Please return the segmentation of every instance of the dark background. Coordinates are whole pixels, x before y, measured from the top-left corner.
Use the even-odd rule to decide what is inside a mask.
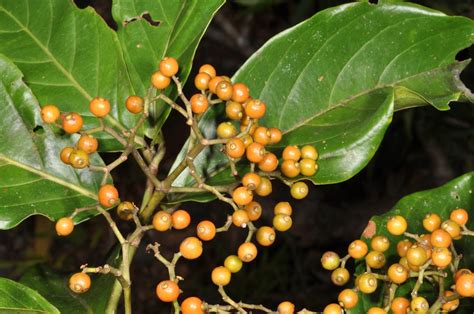
[[[312,187],[308,199],[294,202],[294,226],[289,232],[278,234],[276,243],[270,248],[260,249],[258,258],[234,276],[226,290],[232,298],[273,308],[283,300],[291,300],[300,309],[322,310],[325,305],[336,300],[340,289],[330,283],[330,272],[323,271],[319,261],[325,251],[332,250],[344,255],[349,242],[359,237],[371,216],[386,212],[404,195],[437,186],[474,169],[474,111],[471,104],[453,103],[450,112],[440,112],[431,107],[417,108],[397,113],[376,155],[365,169],[349,181],[337,185]],[[277,33],[311,16],[322,9],[345,2],[300,0],[294,1],[259,1],[262,5],[242,5],[257,2],[252,0],[228,2],[219,12],[211,24],[196,53],[195,68],[204,63],[214,64],[220,73],[233,74],[255,50]],[[72,236],[65,239],[54,237],[54,224],[38,216],[28,220],[13,230],[0,232],[0,275],[18,279],[27,268],[38,263],[45,263],[59,271],[76,272],[81,264],[100,265],[105,263],[108,251],[116,241],[103,218],[96,218],[77,227]],[[203,256],[195,262],[180,261],[176,272],[186,280],[180,284],[185,296],[197,295],[211,303],[221,303],[217,290],[210,280],[210,272],[214,267],[222,264],[226,256],[234,253],[247,233],[232,227],[230,232],[218,235],[212,243],[206,243]],[[170,308],[156,299],[154,292],[157,283],[166,278],[165,268],[150,255],[145,254],[143,244],[134,261],[132,271],[134,308],[136,313],[165,313]],[[182,238],[194,234],[195,226],[202,218],[224,223],[228,208],[218,201],[206,204],[185,204],[184,208],[189,210],[193,219],[191,227],[185,230],[162,234],[152,232],[143,239],[142,244],[160,241],[164,255],[168,257],[177,250]],[[186,127],[181,118],[172,115],[163,128],[168,141],[167,153],[161,174],[166,174],[183,142]],[[130,163],[118,169],[115,175],[122,197],[138,202],[143,191],[143,177],[136,177],[136,165]],[[417,2],[443,11],[449,14],[474,17],[474,1],[426,0]],[[274,194],[262,201],[265,213],[259,225],[270,225],[273,205],[278,201],[290,199],[287,187],[274,183]],[[80,7],[91,5],[114,27],[110,14],[110,0],[75,0]],[[469,66],[463,74],[463,80],[471,89],[474,81],[473,66]],[[470,58],[471,49],[458,54],[459,59]],[[125,222],[119,226],[125,231],[131,228]],[[105,160],[112,160],[114,156],[106,155]]]

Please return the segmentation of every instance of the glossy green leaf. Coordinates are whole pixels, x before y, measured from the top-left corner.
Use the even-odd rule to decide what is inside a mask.
[[[92,204],[97,202],[96,195],[102,176],[98,173],[93,173],[86,169],[76,171],[71,167],[62,163],[59,157],[62,147],[75,145],[73,139],[67,136],[60,137],[55,134],[49,125],[44,124],[41,119],[40,108],[35,97],[22,80],[22,74],[15,65],[4,56],[0,55],[0,120],[0,229],[8,229],[13,227],[29,216],[36,214],[40,214],[54,220],[69,214],[76,208]],[[77,223],[82,221],[94,213],[85,212],[75,217]],[[91,163],[101,166],[104,162],[95,154],[91,156]]]
[[[353,3],[324,10],[298,25],[275,36],[250,58],[235,75],[233,81],[247,83],[253,97],[262,99],[267,105],[267,113],[260,123],[266,126],[280,128],[284,134],[283,141],[269,149],[279,152],[288,144],[299,145],[310,144],[316,146],[320,153],[318,173],[310,179],[316,184],[330,184],[348,180],[366,166],[375,153],[392,118],[393,111],[424,105],[431,105],[440,110],[449,110],[448,103],[470,93],[460,80],[459,75],[468,62],[456,62],[455,55],[462,49],[470,46],[474,40],[474,22],[468,18],[447,16],[439,12],[410,3],[388,4]],[[207,151],[197,164],[203,174],[212,174],[225,167],[226,158],[216,148],[212,151]],[[222,108],[214,112],[208,112],[202,120],[201,126],[211,138],[215,137],[214,127],[225,119]],[[194,184],[188,172],[184,174],[174,183],[179,186]],[[229,183],[233,179],[227,175]]]
[[[0,313],[37,313],[52,314],[59,313],[61,312],[36,291],[21,284],[5,278],[0,278]]]
[[[178,76],[184,84],[189,74],[193,57],[198,45],[214,14],[224,2],[224,0],[201,1],[197,0],[180,0],[172,1],[158,0],[114,0],[113,14],[118,26],[117,34],[123,48],[125,58],[133,83],[137,88],[137,92],[142,95],[146,94],[145,90],[149,85],[151,75],[157,69],[159,61],[166,56],[174,57],[179,61],[180,69]],[[150,111],[154,120],[150,127],[160,129],[170,112],[170,107],[162,102],[158,102],[157,106]],[[176,98],[176,88],[169,92]],[[151,129],[147,131],[152,138]]]
[[[440,187],[411,194],[403,198],[389,211],[383,215],[372,217],[362,237],[369,244],[370,239],[376,235],[383,235],[389,238],[391,246],[385,254],[390,263],[395,263],[398,259],[396,249],[396,243],[401,240],[404,236],[394,236],[387,232],[386,227],[387,220],[394,215],[400,215],[406,218],[408,222],[408,232],[421,235],[427,232],[423,227],[422,222],[423,218],[429,213],[435,213],[439,215],[443,221],[448,219],[452,210],[456,208],[463,208],[468,210],[471,218],[467,225],[469,229],[474,230],[474,189],[474,172],[466,174],[451,181]],[[474,262],[474,237],[465,235],[462,239],[454,241],[455,246],[458,253],[462,253],[461,267],[473,268]],[[359,294],[360,302],[359,306],[351,311],[351,313],[358,313],[365,312],[372,306],[381,306],[383,298],[380,296],[384,289],[379,289],[375,295],[371,296]],[[411,279],[404,284],[400,286],[397,292],[397,296],[405,296],[409,295],[414,285],[415,279]],[[474,308],[474,302],[467,297],[461,301],[460,313],[471,313]],[[435,290],[428,284],[425,287],[423,295],[427,297],[432,304],[437,295]],[[362,261],[358,263],[359,269],[363,271],[366,265]],[[447,277],[447,283],[452,282]]]
[[[20,281],[24,284],[36,290],[44,296],[63,313],[78,314],[86,313],[91,314],[105,313],[114,283],[116,281],[114,277],[110,275],[92,275],[92,284],[90,290],[83,294],[78,295],[72,292],[68,287],[69,276],[61,276],[45,266],[37,265],[26,272],[23,276]],[[116,265],[119,263],[118,254],[118,248],[108,261],[109,264]]]
[[[89,111],[89,102],[93,97],[100,96],[108,98],[112,105],[111,115],[121,123],[130,127],[135,119],[123,106],[125,98],[134,92],[123,58],[121,49],[115,32],[107,26],[104,20],[91,8],[80,10],[71,1],[57,0],[36,1],[32,0],[22,0],[16,1],[0,0],[0,51],[15,63],[25,75],[25,79],[42,106],[51,103],[58,105],[62,111],[76,111],[85,116],[85,127],[97,126],[97,121]],[[117,149],[122,147],[114,140],[101,142],[100,150]]]

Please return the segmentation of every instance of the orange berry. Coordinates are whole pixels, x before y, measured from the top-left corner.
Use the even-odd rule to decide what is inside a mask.
[[[306,145],[301,148],[301,158],[306,158],[314,160],[317,160],[318,158],[318,153],[315,147],[310,145]]]
[[[307,176],[311,176],[315,174],[318,169],[318,165],[316,163],[313,159],[304,158],[299,161],[300,170],[302,175]]]
[[[462,226],[466,224],[468,220],[469,216],[468,212],[464,209],[460,208],[456,208],[458,209],[453,210],[450,215],[450,219],[459,225]]]
[[[422,221],[424,227],[427,231],[432,232],[435,230],[440,228],[441,224],[441,220],[440,216],[434,213],[429,213],[424,217],[423,222]]]
[[[88,166],[89,164],[89,157],[87,153],[85,151],[78,149],[79,150],[74,150],[70,153],[68,163],[69,164],[73,167],[78,169],[82,169]]]
[[[209,104],[208,100],[206,96],[202,94],[194,94],[191,98],[190,100],[192,112],[196,114],[201,114],[205,112],[208,108]]]
[[[77,143],[77,145],[78,149],[82,150],[89,154],[96,152],[98,148],[98,140],[92,136],[87,134],[82,134]]]
[[[243,114],[243,108],[241,104],[233,101],[228,101],[226,104],[226,113],[227,117],[233,120],[239,120],[242,118]]]
[[[455,310],[459,307],[460,301],[459,299],[454,299],[456,300],[449,301],[443,304],[442,307],[443,312],[451,312]],[[447,297],[454,295],[454,292],[449,290],[444,292],[444,296]]]
[[[45,105],[41,110],[41,114],[42,120],[46,123],[54,123],[60,116],[60,111],[57,106],[51,105]]]
[[[194,83],[196,88],[202,91],[204,91],[208,89],[211,78],[208,73],[199,73],[195,76]]]
[[[199,73],[205,73],[209,75],[212,78],[216,77],[216,71],[214,67],[212,65],[208,64],[203,64],[199,69]]]
[[[270,134],[269,130],[266,127],[260,126],[258,127],[257,127],[253,133],[253,141],[257,143],[259,143],[265,146],[266,145],[269,143],[270,139]]]
[[[208,89],[214,94],[216,94],[217,89],[217,85],[221,82],[224,81],[224,78],[220,76],[214,76],[216,77],[212,77],[210,81],[209,80]]]
[[[328,305],[324,308],[324,309],[322,314],[342,314],[344,313],[343,310],[340,305],[333,303]]]
[[[261,178],[258,174],[250,172],[244,175],[242,179],[242,184],[250,190],[255,190],[261,182]]]
[[[159,67],[159,69],[162,74],[168,77],[172,77],[173,76],[179,71],[179,67],[178,63],[176,59],[171,57],[166,57],[160,62]]]
[[[243,142],[240,138],[234,138],[229,140],[226,144],[225,149],[227,155],[232,158],[238,158],[242,157],[245,153],[245,146]]]
[[[237,130],[233,124],[229,122],[223,122],[219,124],[216,130],[217,135],[219,138],[223,138],[227,139],[235,137],[237,134]]]
[[[284,232],[290,229],[292,225],[292,219],[290,216],[283,214],[277,214],[279,215],[275,215],[273,219],[273,225],[275,229],[281,232]]]
[[[246,156],[249,161],[253,163],[257,163],[261,162],[264,158],[265,154],[265,150],[263,145],[258,143],[252,143],[247,147],[246,152]]]
[[[249,97],[249,89],[245,84],[241,83],[237,83],[233,85],[232,99],[233,101],[242,103],[246,101]]]
[[[331,277],[332,282],[336,285],[341,286],[345,285],[345,284],[349,281],[350,275],[347,269],[340,267],[339,267],[332,272]]]
[[[460,295],[464,297],[474,297],[474,274],[470,273],[466,274],[464,274],[460,276],[459,277],[456,281],[455,286],[456,292]]]
[[[256,258],[257,254],[257,249],[255,245],[253,243],[249,242],[244,242],[246,243],[241,244],[238,249],[238,257],[244,262],[250,262]]]
[[[401,264],[395,263],[397,264],[392,264],[389,268],[387,273],[391,281],[396,284],[401,284],[405,282],[408,278],[409,274],[408,270],[403,266]]]
[[[390,242],[388,238],[384,236],[380,235],[373,237],[371,241],[371,246],[374,251],[383,252],[387,251],[390,246]]]
[[[353,308],[357,305],[358,301],[358,296],[356,292],[352,289],[344,289],[344,290],[340,292],[338,296],[338,303],[346,309],[350,309]]]
[[[407,258],[408,263],[414,266],[420,266],[424,264],[428,259],[427,253],[425,249],[421,246],[415,244],[407,250],[406,258]]]
[[[258,164],[259,169],[265,172],[271,172],[277,169],[278,165],[278,159],[275,154],[268,152],[263,156],[263,158]]]
[[[430,237],[430,243],[435,247],[442,247],[446,248],[449,247],[452,242],[452,239],[449,233],[442,229],[438,229],[434,231],[433,231]]]
[[[164,75],[159,71],[157,71],[153,73],[151,77],[151,82],[154,87],[159,90],[161,90],[165,89],[170,85],[171,81],[172,80],[168,77]]]
[[[75,293],[79,294],[84,293],[88,291],[91,285],[91,280],[89,275],[85,273],[80,272],[72,275],[69,280],[69,288]]]
[[[432,261],[433,264],[441,268],[445,268],[446,267],[452,262],[452,254],[450,250],[444,247],[437,247],[433,249],[431,257]]]
[[[261,226],[257,231],[256,235],[256,239],[259,244],[263,246],[269,246],[273,244],[275,240],[276,236],[275,230],[273,228],[266,226]]]
[[[402,240],[397,243],[397,253],[398,253],[400,257],[405,257],[408,250],[413,244],[410,240],[406,239]]]
[[[368,310],[367,314],[387,314],[387,312],[383,309],[379,307],[373,307]]]
[[[270,136],[269,143],[270,145],[279,143],[281,141],[282,137],[282,133],[280,129],[276,128],[270,128],[268,129],[269,133],[269,138]]]
[[[375,251],[370,251],[365,257],[366,264],[370,267],[375,269],[379,269],[383,267],[385,265],[386,261],[385,255],[383,253]]]
[[[110,111],[110,103],[107,99],[100,97],[94,97],[90,102],[89,108],[90,112],[96,116],[97,117],[102,118],[108,115]]]
[[[278,314],[293,314],[294,312],[295,307],[294,304],[288,301],[282,301],[278,306],[277,310]]]
[[[172,302],[177,300],[180,293],[179,285],[175,282],[170,280],[164,280],[166,281],[161,281],[156,287],[156,294],[159,299],[164,302]]]
[[[441,228],[442,229],[449,233],[454,240],[460,239],[462,237],[461,233],[461,229],[459,225],[455,222],[451,220],[447,220],[442,223]]]
[[[266,109],[266,106],[264,102],[260,100],[256,99],[252,99],[246,103],[245,108],[245,112],[248,117],[255,119],[259,119],[263,117],[265,113]]]
[[[116,205],[119,201],[119,195],[118,191],[113,185],[109,184],[104,184],[106,185],[101,186],[99,190],[99,202],[102,206],[106,207],[110,207]]]
[[[224,266],[232,273],[236,273],[240,271],[243,265],[243,263],[239,258],[238,256],[234,255],[230,255],[225,259],[224,264]]]
[[[340,258],[338,254],[334,252],[330,251],[326,251],[321,258],[321,263],[324,269],[329,270],[334,270],[339,267],[340,263]]]
[[[229,82],[224,80],[220,82],[219,82],[216,87],[216,94],[221,100],[226,101],[231,99],[233,90],[232,88],[232,84]]]
[[[74,223],[72,218],[68,217],[61,217],[56,223],[55,228],[58,235],[59,236],[67,236],[71,234],[74,228]]]
[[[253,143],[253,139],[249,134],[245,134],[245,135],[241,137],[242,140],[244,144],[245,148],[247,148]]]
[[[349,245],[348,249],[348,253],[352,258],[357,259],[363,258],[368,252],[368,247],[366,243],[364,241],[360,240],[355,240]]]
[[[283,160],[290,160],[299,161],[299,160],[301,156],[301,152],[297,146],[286,146],[284,150],[283,151],[282,156]]]
[[[250,220],[246,210],[240,209],[235,211],[234,212],[232,216],[232,221],[235,226],[245,228]]]
[[[308,195],[309,189],[306,183],[300,181],[292,184],[290,188],[290,192],[291,196],[295,199],[302,199],[306,197]]]
[[[407,299],[403,297],[398,297],[394,299],[393,300],[390,307],[391,311],[392,309],[393,314],[406,314],[410,305],[410,301]]]
[[[60,158],[62,162],[66,164],[70,164],[69,159],[71,155],[72,152],[74,152],[74,148],[72,147],[66,147],[62,149],[60,153]]]
[[[213,283],[219,286],[225,286],[229,284],[231,279],[231,273],[227,268],[223,266],[219,266],[219,267],[214,268],[211,274],[211,278],[213,282]]]
[[[144,107],[144,100],[140,96],[132,95],[127,98],[125,104],[128,111],[134,114],[137,114],[143,111]]]
[[[270,195],[272,192],[272,184],[270,180],[266,177],[261,177],[261,182],[260,184],[254,192],[258,195],[264,197]]]
[[[253,199],[253,193],[247,188],[243,186],[242,186],[235,189],[232,194],[232,198],[235,203],[240,206],[248,205]]]
[[[459,269],[455,274],[454,277],[454,281],[456,281],[460,278],[459,277],[465,274],[468,274],[472,273],[471,270],[464,268],[463,269]]]
[[[188,212],[180,209],[180,210],[175,211],[171,216],[172,222],[172,227],[175,229],[180,230],[185,228],[190,225],[191,219],[191,218]]]
[[[215,225],[211,221],[205,220],[199,223],[196,228],[197,235],[201,240],[205,241],[209,241],[213,239],[215,237],[216,233],[216,229]]]
[[[254,201],[252,201],[252,202],[245,206],[245,208],[244,208],[247,213],[250,220],[251,221],[255,221],[259,219],[262,213],[262,207],[258,202]]]
[[[182,314],[204,314],[203,305],[203,304],[202,300],[196,297],[187,297],[181,304],[181,310]]]
[[[83,125],[83,119],[78,113],[72,112],[71,113],[65,114],[62,119],[62,127],[65,132],[71,134],[79,132]]]
[[[293,178],[299,175],[300,173],[300,166],[299,162],[292,160],[284,160],[280,167],[282,174],[286,176],[286,177]]]
[[[292,212],[292,207],[289,202],[280,202],[276,204],[274,208],[274,215],[282,214],[286,215],[291,216]]]
[[[172,224],[172,219],[170,214],[164,211],[158,211],[153,217],[152,223],[156,231],[166,231],[170,229]]]
[[[429,308],[429,304],[427,300],[423,297],[417,297],[413,298],[410,304],[410,307],[413,312],[418,313],[425,313],[427,312]]]
[[[387,222],[387,231],[393,235],[400,235],[404,233],[406,231],[407,227],[407,222],[404,217],[400,216],[401,215],[397,215],[389,218]]]
[[[370,294],[374,292],[377,288],[378,285],[376,277],[371,273],[365,273],[361,275],[356,279],[356,285],[361,292],[365,294]]]
[[[194,237],[188,237],[181,242],[179,250],[182,255],[184,258],[192,260],[192,259],[196,259],[202,255],[203,250],[202,243],[198,238]]]

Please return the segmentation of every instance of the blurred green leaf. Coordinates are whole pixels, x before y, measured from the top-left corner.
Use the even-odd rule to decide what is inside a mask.
[[[40,313],[51,314],[60,313],[58,309],[51,304],[42,296],[38,292],[12,280],[4,278],[0,278],[0,312],[5,313]]]
[[[331,184],[348,180],[366,166],[377,150],[392,119],[393,111],[430,104],[440,110],[449,110],[448,103],[470,93],[458,77],[468,62],[456,62],[455,57],[457,52],[471,45],[474,39],[474,22],[468,18],[447,16],[442,13],[413,4],[406,3],[394,5],[386,4],[351,3],[322,11],[298,25],[275,36],[250,58],[235,75],[233,81],[247,83],[253,97],[262,99],[267,105],[267,113],[260,123],[268,127],[278,127],[284,134],[283,140],[269,149],[279,152],[287,145],[315,145],[320,152],[319,169],[315,176],[309,178],[316,184]],[[221,171],[225,171],[226,158],[219,151],[218,146],[196,158],[196,163],[201,173],[212,176]],[[221,108],[215,111],[211,110],[201,120],[201,127],[209,138],[215,138],[215,126],[226,119]],[[194,179],[185,171],[174,183],[178,186],[194,185]],[[183,158],[185,147],[176,162]],[[227,182],[232,182],[232,176],[226,176]]]
[[[0,55],[0,125],[0,229],[7,229],[12,228],[31,215],[40,214],[45,216],[52,220],[71,214],[75,208],[86,206],[97,202],[97,192],[103,175],[87,170],[75,170],[61,162],[59,155],[62,148],[74,145],[74,139],[68,136],[60,137],[55,134],[49,125],[42,123],[40,108],[35,97],[22,80],[22,74],[16,66],[4,56]],[[97,213],[84,212],[74,218],[77,223]],[[90,161],[99,167],[104,165],[98,154],[93,154]]]

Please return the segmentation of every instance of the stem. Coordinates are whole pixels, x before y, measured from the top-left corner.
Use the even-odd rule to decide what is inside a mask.
[[[245,314],[247,314],[247,311],[246,311],[237,303],[230,298],[226,293],[223,287],[224,286],[219,286],[218,289],[218,291],[222,297],[223,301],[229,304],[234,308],[240,313]]]

